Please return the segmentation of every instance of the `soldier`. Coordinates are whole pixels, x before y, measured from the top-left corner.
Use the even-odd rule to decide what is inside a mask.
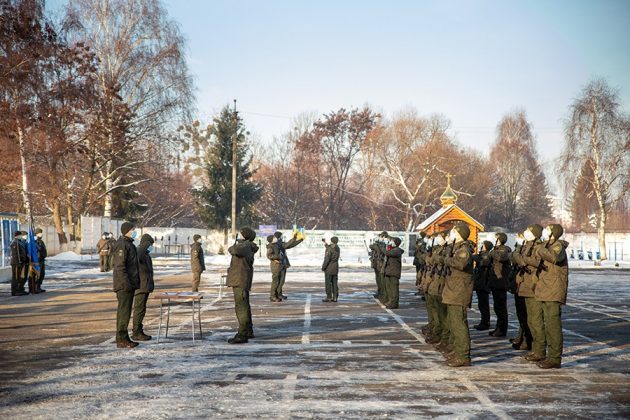
[[[191,246],[191,267],[193,275],[192,284],[192,292],[198,292],[199,287],[201,279],[201,274],[206,270],[205,263],[204,255],[202,245],[202,239],[200,235],[196,234],[193,237],[193,243]]]
[[[235,310],[239,325],[238,331],[234,337],[229,339],[227,343],[234,344],[247,343],[249,339],[254,337],[249,294],[252,287],[254,258],[259,247],[253,242],[257,234],[250,227],[244,227],[240,232],[242,239],[237,239],[236,243],[227,250],[232,255],[229,267],[227,273],[227,286],[233,288],[235,306]]]
[[[383,286],[382,271],[382,267],[384,260],[384,256],[382,253],[383,248],[382,247],[383,242],[388,236],[388,232],[382,231],[374,243],[370,244],[371,256],[372,267],[375,273],[375,279],[377,287],[377,291],[375,295],[372,295],[377,299],[383,301],[385,294],[385,290]]]
[[[116,240],[113,233],[109,232],[107,232],[107,239],[108,243],[107,247],[109,251],[108,257],[107,259],[106,270],[107,272],[113,269],[113,249],[116,242]]]
[[[280,279],[279,286],[278,297],[284,300],[288,299],[283,293],[283,288],[286,278],[286,270],[290,267],[290,263],[287,255],[286,250],[290,249],[300,244],[303,240],[303,238],[297,240],[297,232],[294,233],[292,238],[288,242],[284,243],[282,240],[282,233],[278,231],[273,234],[277,239],[277,243],[279,248],[282,259],[282,268],[280,274]]]
[[[109,248],[109,243],[108,239],[109,237],[107,232],[103,232],[102,236],[97,243],[96,248],[99,255],[99,263],[101,272],[106,272],[107,270],[109,254],[110,249]]]
[[[118,305],[116,326],[117,324],[116,343],[118,348],[135,348],[139,343],[130,340],[128,333],[128,326],[131,314],[135,290],[139,288],[140,284],[138,260],[137,250],[133,242],[138,233],[133,224],[125,221],[121,226],[121,235],[114,246],[113,267],[113,289],[117,296]]]
[[[39,264],[39,271],[37,275],[35,283],[36,285],[36,293],[42,293],[46,291],[42,287],[43,281],[45,277],[45,260],[47,257],[47,251],[45,243],[42,239],[43,233],[42,229],[36,227],[35,232],[36,237],[35,242],[37,252],[37,256]]]
[[[386,302],[382,302],[387,309],[397,309],[399,306],[399,283],[401,275],[403,250],[399,247],[402,241],[397,237],[388,239],[386,248],[382,251],[385,258],[382,271],[383,279],[383,285],[386,291]]]
[[[490,255],[494,245],[489,241],[483,241],[481,249],[478,254],[472,256],[475,266],[473,273],[474,290],[477,296],[478,306],[481,317],[479,324],[475,325],[474,328],[479,331],[488,330],[490,327],[490,317],[489,296],[490,290],[489,285],[491,268],[492,270]]]
[[[322,270],[325,274],[325,282],[326,298],[321,301],[325,302],[337,302],[338,296],[338,278],[339,266],[338,262],[340,257],[340,250],[337,244],[338,242],[338,238],[334,236],[329,239],[325,237],[326,243],[326,248],[324,261],[322,265]]]
[[[282,270],[282,258],[277,242],[277,237],[270,235],[267,238],[267,257],[270,261],[270,267],[272,278],[270,294],[270,302],[282,302],[282,298],[279,296],[280,274]]]
[[[11,266],[12,270],[11,293],[12,296],[21,296],[29,294],[24,291],[24,280],[23,275],[25,266],[28,262],[25,247],[22,245],[21,240],[22,232],[17,230],[14,234],[14,238],[10,245],[11,253]]]
[[[444,265],[451,270],[447,277],[442,296],[443,303],[448,305],[448,324],[453,343],[453,354],[447,358],[447,365],[453,367],[470,366],[470,338],[467,317],[467,309],[472,301],[473,282],[472,278],[473,268],[472,250],[467,240],[470,234],[470,229],[464,222],[454,226],[450,233],[449,240],[454,243],[449,255],[444,260]]]
[[[441,294],[443,286],[443,282],[438,273],[440,269],[439,256],[445,244],[444,237],[441,233],[435,233],[431,241],[431,248],[426,258],[427,268],[424,277],[423,284],[423,288],[426,298],[429,323],[428,331],[425,336],[427,343],[438,345],[442,340],[447,344],[448,340],[448,333],[444,329],[446,326],[446,312],[442,309],[447,309],[441,302]]]
[[[424,273],[426,265],[426,257],[427,251],[426,246],[426,233],[421,231],[420,236],[416,241],[416,244],[413,263],[416,268],[416,286],[418,290],[415,294],[417,296],[422,296],[422,300],[427,300],[423,292],[421,285],[422,277]]]
[[[525,243],[521,253],[515,255],[515,259],[522,269],[524,274],[519,278],[520,282],[518,285],[517,293],[525,299],[525,304],[527,315],[527,322],[532,339],[531,346],[531,352],[526,354],[524,358],[529,361],[537,362],[545,359],[545,355],[544,334],[542,320],[542,311],[540,302],[536,301],[534,290],[537,280],[537,276],[536,272],[539,260],[534,254],[535,248],[541,244],[540,239],[543,228],[538,224],[531,224],[524,232]]]
[[[133,321],[132,340],[145,341],[151,340],[151,336],[144,333],[143,328],[143,322],[146,312],[146,305],[150,294],[154,289],[154,274],[151,255],[150,254],[153,250],[154,239],[148,234],[143,234],[140,240],[140,243],[137,249],[138,254],[139,276],[140,283],[139,287],[135,292],[133,307]]]
[[[568,285],[568,264],[566,252],[568,242],[560,239],[563,234],[563,227],[558,224],[551,224],[544,230],[543,239],[547,240],[546,244],[538,247],[535,252],[536,256],[540,259],[538,268],[539,278],[535,290],[535,299],[540,303],[542,310],[544,341],[547,346],[547,358],[538,362],[537,366],[544,369],[560,368],[563,346],[563,337],[561,319],[561,305],[566,304]]]
[[[441,330],[440,340],[434,347],[445,355],[453,355],[454,346],[453,348],[454,338],[450,328],[448,317],[448,306],[443,299],[444,290],[448,276],[450,275],[450,268],[445,263],[446,258],[452,255],[454,245],[453,241],[447,243],[450,233],[449,231],[444,231],[439,234],[439,244],[441,244],[441,248],[437,256],[437,261],[435,277],[437,278],[436,284],[438,289],[438,297],[437,314],[440,322]]]
[[[524,297],[519,295],[519,285],[523,283],[527,268],[522,258],[525,241],[523,233],[519,232],[516,240],[515,249],[511,254],[510,259],[512,263],[510,290],[514,297],[515,306],[517,317],[519,324],[519,332],[517,337],[510,339],[512,346],[515,350],[531,350],[532,338],[528,325],[526,304]]]
[[[510,259],[511,249],[505,245],[507,241],[507,235],[504,233],[497,233],[496,238],[495,247],[490,253],[490,258],[492,263],[492,267],[489,284],[493,299],[493,307],[497,320],[495,329],[489,333],[490,336],[497,337],[503,337],[507,336],[508,324],[507,297],[508,282],[511,270]]]

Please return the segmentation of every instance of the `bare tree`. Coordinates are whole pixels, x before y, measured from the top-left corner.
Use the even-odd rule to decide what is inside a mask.
[[[630,188],[630,119],[622,113],[617,91],[609,86],[605,80],[599,79],[591,82],[584,87],[579,97],[575,99],[570,108],[570,115],[565,127],[565,144],[559,168],[563,174],[574,174],[580,182],[588,184],[597,201],[597,227],[600,250],[602,260],[607,259],[605,237],[608,215],[617,202],[625,197]],[[585,164],[590,166],[590,171],[582,170]]]

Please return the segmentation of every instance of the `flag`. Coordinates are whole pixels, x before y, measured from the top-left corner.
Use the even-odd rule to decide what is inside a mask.
[[[27,254],[29,258],[30,269],[38,273],[40,269],[38,257],[38,253],[37,246],[33,229],[32,224],[29,227],[27,247]]]

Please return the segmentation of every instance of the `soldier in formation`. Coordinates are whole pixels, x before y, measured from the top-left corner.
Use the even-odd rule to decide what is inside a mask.
[[[322,266],[322,270],[325,276],[325,285],[326,297],[321,301],[326,302],[337,302],[339,293],[338,288],[338,279],[339,267],[340,249],[338,245],[338,238],[335,236],[325,235],[323,240],[325,245],[325,254]]]
[[[280,267],[277,290],[276,289],[277,299],[286,300],[287,296],[283,294],[283,288],[286,278],[286,274],[287,270],[290,266],[290,264],[286,251],[298,245],[303,242],[303,237],[298,239],[299,232],[294,232],[292,237],[287,243],[282,241],[283,236],[281,232],[278,231],[273,234],[276,239],[276,245],[278,249],[278,254],[280,258]]]
[[[11,266],[12,272],[11,291],[12,296],[21,296],[29,294],[25,290],[25,285],[28,273],[28,260],[26,242],[23,238],[23,233],[17,230],[14,234],[14,238],[10,245],[11,253]]]
[[[191,267],[193,276],[192,281],[192,292],[198,292],[201,279],[201,274],[206,270],[205,263],[204,254],[202,244],[202,237],[196,233],[193,237],[193,243],[191,246],[191,251],[190,255],[191,263]]]

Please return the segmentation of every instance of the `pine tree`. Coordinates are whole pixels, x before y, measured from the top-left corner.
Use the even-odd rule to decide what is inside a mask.
[[[236,204],[237,226],[254,223],[256,219],[254,205],[262,195],[262,187],[251,179],[255,172],[252,168],[252,158],[247,140],[247,134],[241,118],[226,106],[215,119],[211,131],[211,141],[206,151],[203,167],[206,179],[205,185],[193,191],[197,204],[199,216],[209,226],[224,229],[227,238],[227,232],[231,222],[232,160],[232,145],[235,129],[237,134],[237,181]]]

